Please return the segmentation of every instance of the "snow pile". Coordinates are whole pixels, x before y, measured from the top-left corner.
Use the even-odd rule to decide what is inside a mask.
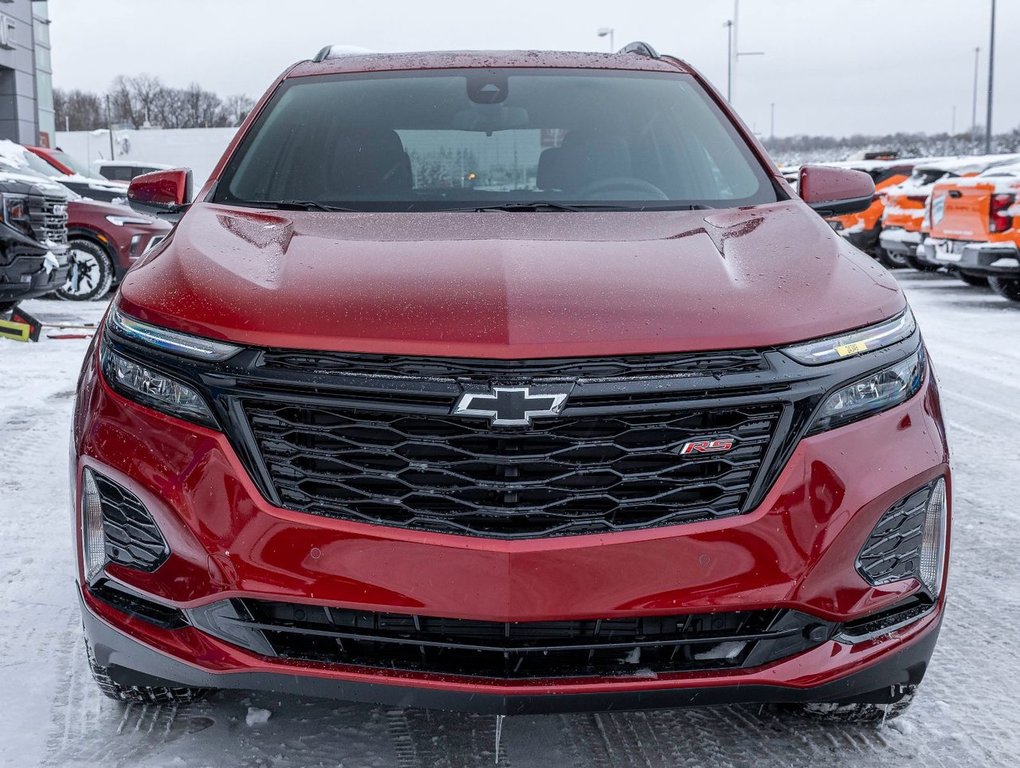
[[[272,714],[270,710],[265,709],[253,706],[248,706],[245,721],[248,727],[253,727],[263,725],[268,722]]]
[[[4,164],[16,168],[22,169],[28,167],[28,163],[24,155],[25,151],[22,146],[7,139],[2,139],[0,142],[0,160],[4,161]]]

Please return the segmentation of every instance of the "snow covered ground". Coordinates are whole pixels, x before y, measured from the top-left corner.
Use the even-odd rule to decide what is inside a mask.
[[[1016,766],[1020,760],[1020,713],[1016,691],[1020,673],[1020,515],[1014,483],[1020,467],[1020,307],[949,277],[898,272],[923,328],[939,374],[955,452],[956,479],[955,522],[950,607],[938,649],[920,695],[908,715],[879,727],[827,726],[741,706],[638,713],[508,718],[504,724],[500,765],[605,768],[703,766],[718,768],[793,766]],[[47,338],[32,346],[0,341],[0,438],[5,457],[0,479],[0,765],[15,768],[46,766],[273,768],[400,766],[492,766],[495,718],[306,700],[267,694],[224,693],[186,708],[125,707],[103,698],[93,686],[85,665],[73,586],[67,498],[67,438],[76,374],[88,340]],[[36,301],[25,307],[49,323],[96,322],[103,306]]]

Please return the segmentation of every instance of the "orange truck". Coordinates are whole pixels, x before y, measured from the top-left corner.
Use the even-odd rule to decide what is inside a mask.
[[[935,185],[931,194],[927,219],[930,223],[930,233],[917,254],[923,265],[932,268],[945,267],[957,273],[969,284],[982,284],[986,280],[996,292],[1013,301],[1020,302],[1020,206],[1017,201],[1020,196],[1020,163],[1012,165],[994,167],[977,176],[943,180]]]
[[[919,249],[924,238],[922,231],[929,196],[938,181],[974,176],[990,168],[1020,161],[1020,155],[989,155],[968,157],[936,158],[917,162],[908,180],[885,190],[881,232],[879,236],[879,244],[885,254],[885,263],[898,267],[909,266],[925,271],[933,268],[919,258]]]
[[[854,245],[877,258],[888,267],[904,266],[906,264],[891,262],[879,244],[884,208],[884,194],[887,190],[904,182],[909,178],[917,161],[912,159],[896,159],[889,161],[851,161],[827,163],[829,165],[861,171],[869,174],[875,183],[876,195],[870,207],[863,212],[828,218],[827,220],[834,230]]]

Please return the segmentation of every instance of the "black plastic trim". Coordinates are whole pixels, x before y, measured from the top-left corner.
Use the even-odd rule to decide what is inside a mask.
[[[941,621],[922,635],[887,654],[870,666],[827,684],[804,689],[778,685],[746,685],[737,674],[730,685],[711,687],[589,693],[510,695],[500,693],[498,688],[460,692],[423,687],[411,679],[392,678],[382,683],[362,683],[305,674],[299,666],[286,673],[248,672],[212,673],[159,652],[112,628],[82,604],[84,630],[98,664],[107,668],[112,679],[123,686],[167,684],[199,688],[257,690],[402,707],[419,707],[489,714],[511,715],[603,711],[623,711],[684,706],[747,703],[863,702],[886,703],[896,701],[907,691],[921,683],[938,637]]]
[[[87,587],[91,595],[129,617],[140,620],[164,629],[179,629],[189,625],[186,615],[175,608],[156,602],[109,578],[101,577]]]

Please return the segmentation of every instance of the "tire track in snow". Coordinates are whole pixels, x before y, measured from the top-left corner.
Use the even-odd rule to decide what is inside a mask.
[[[506,720],[498,762],[495,755],[496,717],[492,715],[479,715],[419,709],[390,709],[387,714],[390,736],[399,756],[401,768],[469,768],[476,766],[507,768],[511,765],[506,736]]]

